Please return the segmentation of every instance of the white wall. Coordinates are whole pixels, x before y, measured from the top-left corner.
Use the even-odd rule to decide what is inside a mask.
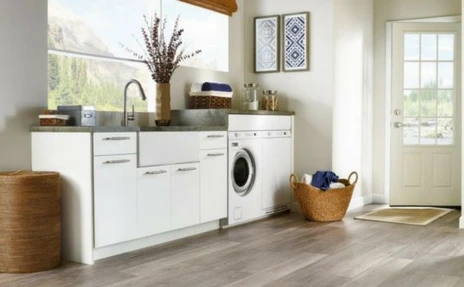
[[[369,197],[371,193],[372,125],[373,77],[373,20],[374,5],[373,0],[335,0],[334,29],[334,65],[333,134],[333,170],[344,177],[353,171],[359,172],[360,180],[355,191],[354,198],[366,197],[366,203],[370,201]]]
[[[29,127],[38,123],[37,116],[47,105],[47,0],[0,0],[0,36],[2,40],[0,44],[0,100],[0,171],[23,169],[30,168],[31,164],[30,138]],[[215,80],[229,83],[234,87],[237,96],[236,103],[244,81],[243,32],[244,0],[238,0],[239,10],[230,20],[229,30],[230,56],[229,60],[230,66],[228,73],[182,67],[175,74],[172,81],[172,109],[183,109],[188,107],[187,94],[189,84],[198,81]]]
[[[29,168],[31,164],[30,159],[31,155],[29,126],[37,122],[37,115],[46,107],[47,97],[47,0],[1,0],[0,6],[0,63],[0,170],[13,170]]]
[[[246,0],[245,5],[245,64],[245,82],[258,82],[263,89],[277,89],[281,98],[281,109],[295,111],[295,172],[300,175],[304,173],[312,173],[318,170],[331,169],[332,165],[332,123],[333,101],[333,53],[334,49],[333,32],[333,17],[334,9],[332,0],[252,0]],[[310,71],[286,73],[253,74],[253,18],[257,16],[273,15],[306,11],[310,12]]]
[[[373,190],[374,198],[381,200],[386,200],[383,197],[385,193],[385,164],[386,160],[385,153],[385,132],[386,134],[385,121],[386,116],[385,107],[386,100],[385,91],[385,72],[386,58],[385,54],[386,38],[386,21],[403,20],[421,18],[457,15],[461,14],[461,0],[375,0],[374,5],[374,18],[375,22],[374,31],[375,36],[374,59],[374,73],[375,77],[374,84],[374,97],[373,122],[374,126],[373,139]]]

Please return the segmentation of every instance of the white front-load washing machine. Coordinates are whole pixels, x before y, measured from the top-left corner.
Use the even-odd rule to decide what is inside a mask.
[[[262,150],[261,133],[256,131],[249,132],[229,132],[229,178],[228,199],[229,203],[228,216],[228,221],[226,225],[232,225],[242,223],[256,219],[263,216],[261,205],[262,201],[262,191],[261,187],[262,183],[261,167],[262,159],[261,160]]]

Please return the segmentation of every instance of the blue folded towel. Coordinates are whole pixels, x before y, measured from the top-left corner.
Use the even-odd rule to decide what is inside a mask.
[[[313,175],[311,185],[325,191],[329,189],[332,182],[337,182],[339,178],[336,174],[330,171],[318,171]]]
[[[202,91],[213,91],[228,92],[232,92],[232,90],[231,86],[227,84],[215,83],[210,82],[206,82],[202,84],[201,92]]]

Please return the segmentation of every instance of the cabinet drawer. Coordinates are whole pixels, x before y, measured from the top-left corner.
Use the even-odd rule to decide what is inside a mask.
[[[131,154],[137,154],[137,133],[94,133],[94,156],[108,155]]]
[[[200,147],[202,150],[213,149],[217,149],[226,148],[227,146],[227,132],[225,131],[219,131],[217,132],[201,132],[200,135]]]

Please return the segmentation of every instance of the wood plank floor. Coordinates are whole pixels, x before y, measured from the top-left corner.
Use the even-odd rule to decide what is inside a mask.
[[[353,216],[381,207],[376,205],[369,205],[348,214],[344,221],[333,223],[314,223],[306,221],[298,214],[285,214],[236,228],[211,232],[201,235],[99,261],[93,266],[66,264],[55,270],[33,274],[22,275],[0,274],[0,286],[189,286],[265,286],[269,287],[288,286],[382,286],[464,286],[464,231],[458,231],[459,211],[454,211],[425,227],[401,225],[353,220]]]

